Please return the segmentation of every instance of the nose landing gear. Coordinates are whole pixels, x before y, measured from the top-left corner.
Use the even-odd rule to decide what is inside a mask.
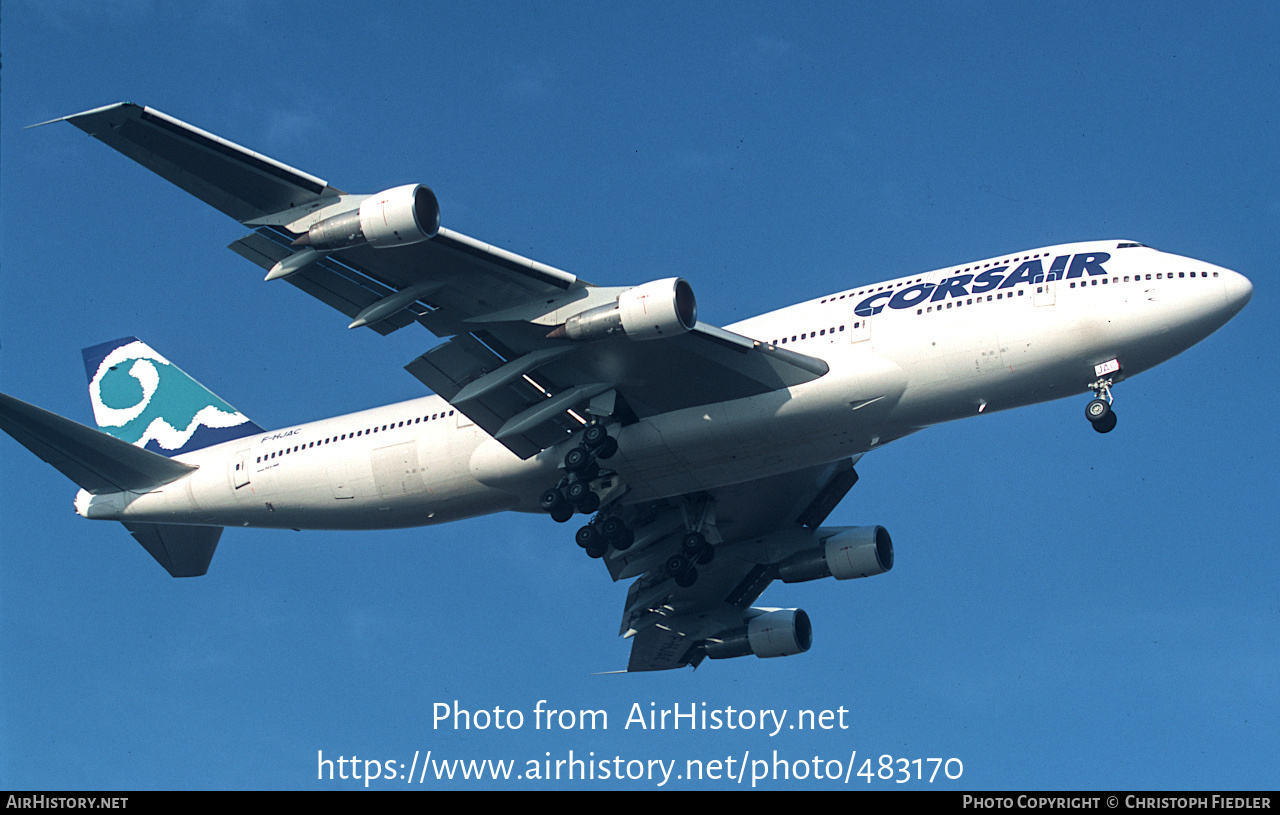
[[[1100,433],[1107,433],[1114,429],[1117,423],[1117,418],[1112,406],[1111,385],[1113,384],[1112,377],[1108,376],[1098,380],[1090,386],[1096,397],[1088,403],[1085,411],[1086,417],[1093,426],[1094,430]]]

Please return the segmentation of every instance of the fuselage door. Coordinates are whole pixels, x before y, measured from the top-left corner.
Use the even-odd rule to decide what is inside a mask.
[[[853,343],[869,340],[871,336],[871,328],[872,316],[850,315],[850,340]]]
[[[1050,280],[1037,284],[1034,293],[1034,306],[1054,306],[1056,302],[1056,287],[1057,281]]]
[[[236,453],[233,458],[231,464],[233,485],[235,489],[239,489],[249,484],[250,480],[249,471],[252,450],[244,450]]]

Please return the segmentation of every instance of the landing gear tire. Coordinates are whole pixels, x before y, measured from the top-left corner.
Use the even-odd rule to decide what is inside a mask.
[[[556,510],[566,505],[567,502],[562,492],[558,489],[552,488],[544,492],[540,497],[540,506],[544,511],[554,514]]]
[[[600,444],[596,451],[596,456],[601,460],[606,460],[612,457],[618,451],[618,443],[615,438],[607,436]]]
[[[615,516],[605,519],[598,524],[602,538],[609,545],[619,551],[625,551],[634,543],[635,537],[633,532],[622,519]]]
[[[585,514],[593,513],[600,507],[600,497],[593,492],[586,481],[577,480],[568,485],[565,491],[567,500],[576,510]]]
[[[1087,420],[1096,425],[1101,422],[1105,421],[1112,412],[1111,404],[1106,400],[1101,398],[1095,398],[1088,403],[1085,411]]]
[[[675,555],[667,559],[666,566],[668,575],[674,577],[688,570],[691,566],[690,560],[682,555]]]
[[[553,488],[544,492],[540,497],[539,503],[541,508],[549,514],[554,521],[561,523],[568,521],[574,515],[575,507],[566,498],[563,492],[557,488]]]
[[[714,559],[715,553],[714,547],[708,542],[703,534],[696,532],[690,532],[684,536],[681,543],[682,549],[682,554],[688,561],[702,565],[708,564]]]
[[[582,503],[586,496],[592,493],[589,484],[584,481],[574,481],[568,485],[565,491],[565,495],[568,501],[576,506]]]
[[[591,453],[586,447],[580,446],[572,449],[565,456],[563,464],[565,470],[571,473],[577,473],[583,471],[594,461]]]
[[[690,532],[685,534],[682,540],[682,550],[685,557],[691,560],[701,553],[702,549],[706,544],[706,539],[701,533],[695,532]]]
[[[603,542],[599,531],[593,524],[587,524],[580,528],[575,535],[575,541],[581,547],[588,550],[593,546]]]
[[[600,530],[603,537],[612,544],[616,540],[620,539],[627,530],[627,526],[623,520],[617,517],[610,517],[600,523]]]
[[[666,568],[669,576],[682,588],[687,588],[693,585],[697,579],[697,571],[690,560],[683,555],[674,555],[666,561]]]
[[[588,448],[593,450],[599,448],[604,441],[609,438],[606,428],[601,424],[589,424],[583,432],[582,440],[583,444]]]
[[[1117,423],[1116,413],[1113,411],[1109,411],[1104,418],[1093,423],[1094,430],[1100,433],[1107,433],[1114,429]]]

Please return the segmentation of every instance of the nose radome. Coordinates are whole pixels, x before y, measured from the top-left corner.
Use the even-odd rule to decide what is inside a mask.
[[[1241,310],[1250,301],[1253,290],[1253,286],[1250,280],[1240,273],[1224,269],[1224,291],[1228,305],[1233,315]]]

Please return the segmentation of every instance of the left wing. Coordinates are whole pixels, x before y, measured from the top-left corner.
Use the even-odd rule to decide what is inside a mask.
[[[440,227],[436,197],[423,185],[408,185],[372,195],[349,195],[319,178],[225,140],[158,111],[130,103],[119,103],[55,120],[73,124],[254,230],[229,248],[269,271],[268,279],[284,279],[351,318],[351,328],[367,326],[385,335],[416,321],[447,341],[405,366],[412,374],[523,459],[564,441],[583,426],[587,409],[624,423],[668,411],[764,393],[810,381],[828,372],[825,362],[697,322],[692,292],[683,281],[658,281],[629,289],[588,285],[574,275]]]
[[[638,576],[629,589],[620,634],[634,638],[628,671],[648,671],[698,665],[705,657],[726,658],[753,654],[764,657],[791,655],[808,649],[812,637],[807,618],[799,609],[759,609],[751,605],[775,578],[791,583],[833,575],[841,579],[882,573],[892,568],[892,543],[882,527],[834,528],[820,526],[857,480],[853,458],[714,490],[624,509],[618,514],[635,536],[622,550],[611,545],[603,556],[614,580]]]
[[[693,294],[686,281],[672,278],[628,288],[595,287],[564,271],[440,227],[438,201],[428,188],[411,184],[370,195],[350,195],[318,178],[149,108],[123,102],[55,120],[69,122],[252,229],[229,248],[267,270],[267,280],[284,279],[350,318],[350,328],[368,327],[384,335],[415,322],[447,340],[406,365],[408,371],[523,459],[565,442],[585,428],[587,415],[602,423],[629,424],[658,414],[795,387],[827,374],[826,362],[698,322]],[[635,639],[629,670],[654,670],[697,664],[707,656],[780,655],[808,649],[808,625],[802,611],[753,609],[750,605],[771,581],[860,576],[886,571],[893,551],[883,528],[825,529],[819,524],[856,480],[852,459],[780,476],[639,505],[617,502],[618,484],[602,514],[584,531],[625,535],[583,544],[606,561],[613,579],[637,577],[628,594],[622,633]],[[134,535],[162,550],[168,545],[171,529],[136,529]],[[211,552],[217,538],[209,533],[194,548]]]

